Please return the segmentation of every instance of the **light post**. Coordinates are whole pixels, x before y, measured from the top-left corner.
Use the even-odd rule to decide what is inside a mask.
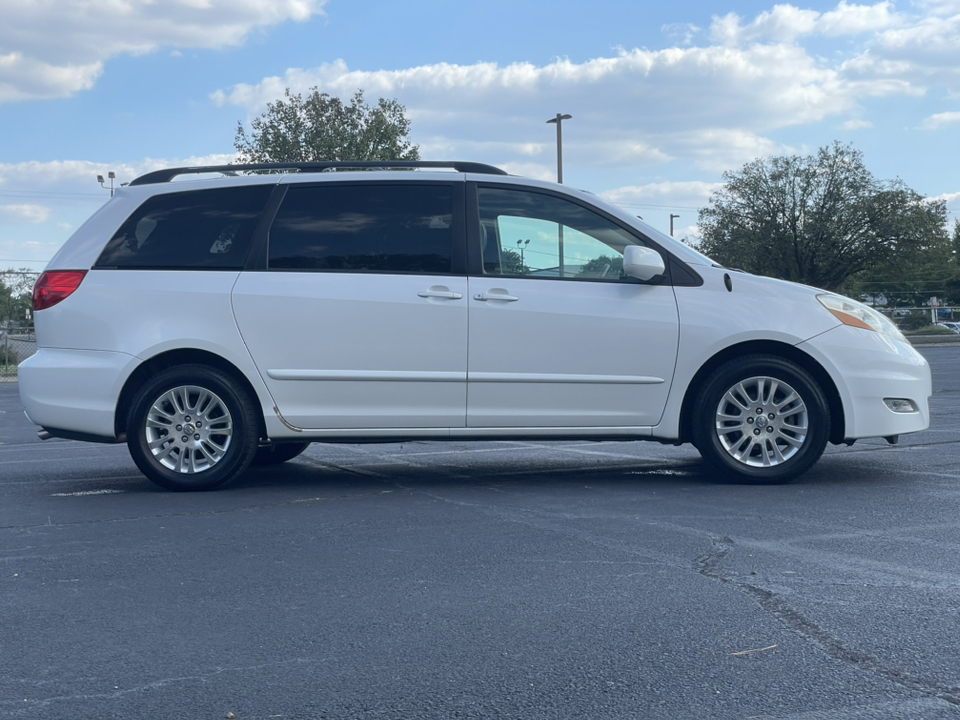
[[[557,171],[558,183],[562,184],[562,121],[572,119],[572,115],[557,113],[555,117],[547,120],[547,124],[556,124],[557,134]]]
[[[671,213],[670,216],[670,236],[673,237],[674,233],[674,219],[680,217],[680,215]]]
[[[524,254],[526,246],[528,246],[530,242],[530,239],[523,240],[518,238],[517,244],[521,254],[521,270],[525,263]]]
[[[108,177],[110,181],[110,193],[111,199],[114,195],[114,181],[116,176],[114,171],[108,171]],[[101,186],[106,189],[104,176],[100,175],[97,175],[97,179]]]
[[[557,113],[555,117],[546,121],[547,124],[555,123],[557,130],[557,171],[558,183],[562,185],[562,121],[572,119],[572,115]],[[559,256],[558,273],[560,277],[564,277],[564,265],[563,226],[559,224],[558,231]]]

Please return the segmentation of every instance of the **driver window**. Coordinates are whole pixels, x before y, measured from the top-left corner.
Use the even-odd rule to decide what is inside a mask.
[[[622,263],[623,248],[630,244],[641,244],[638,239],[599,215],[575,203],[549,195],[520,190],[493,188],[479,188],[479,203],[484,274],[494,275],[611,281],[623,280]]]

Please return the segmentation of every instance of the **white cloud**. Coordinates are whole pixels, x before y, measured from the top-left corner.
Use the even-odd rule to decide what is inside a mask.
[[[886,30],[903,22],[903,18],[895,13],[891,2],[882,2],[871,5],[848,4],[845,0],[841,0],[835,9],[824,13],[800,8],[787,4],[776,4],[772,10],[762,12],[752,21],[744,25],[741,17],[734,13],[714,17],[710,31],[711,38],[719,44],[733,46],[754,42],[793,43],[800,37],[818,34],[828,36],[858,35]]]
[[[707,46],[689,46],[700,30],[693,26],[664,26],[663,30],[678,46],[661,49],[622,49],[611,55],[578,62],[563,58],[542,64],[525,62],[503,65],[487,62],[464,65],[440,63],[401,68],[368,70],[351,68],[343,58],[312,68],[290,68],[281,75],[219,89],[210,96],[217,105],[243,107],[252,118],[289,88],[300,93],[314,87],[345,99],[362,87],[370,100],[378,96],[395,97],[405,105],[425,157],[471,157],[498,164],[535,159],[546,168],[553,149],[544,139],[542,123],[556,109],[574,115],[564,126],[564,162],[649,168],[691,158],[700,169],[717,173],[762,156],[791,150],[769,138],[780,128],[815,124],[834,117],[845,131],[871,127],[862,101],[873,98],[921,98],[937,87],[960,92],[960,0],[920,0],[899,13],[891,1],[860,4],[844,0],[822,13],[783,3],[746,20],[734,14],[713,18]],[[817,53],[804,45],[816,37]],[[921,47],[929,39],[933,47]]]
[[[442,136],[455,125],[463,136],[495,141],[533,143],[529,129],[546,108],[558,108],[574,117],[564,125],[564,146],[582,144],[589,135],[578,128],[590,128],[589,140],[599,145],[616,141],[618,149],[604,154],[624,161],[665,162],[674,153],[658,144],[663,135],[714,127],[731,129],[745,127],[758,132],[821,120],[854,109],[856,101],[835,70],[823,66],[799,47],[785,45],[755,45],[748,48],[709,47],[653,51],[637,49],[577,64],[564,58],[545,65],[479,63],[472,65],[436,64],[396,70],[351,70],[342,59],[313,69],[296,68],[253,84],[241,84],[212,93],[217,105],[238,105],[254,115],[282,95],[286,87],[301,93],[313,87],[346,98],[362,87],[369,96],[397,97],[406,105],[416,136]],[[596,136],[596,128],[604,128],[603,136]]]
[[[960,191],[956,192],[944,193],[934,197],[927,198],[928,201],[944,201],[949,206],[960,203]]]
[[[789,5],[778,4],[774,6],[773,10],[760,13],[752,22],[745,26],[741,24],[741,18],[733,12],[721,17],[714,17],[711,29],[711,37],[714,41],[724,45],[738,45],[748,42],[768,41],[779,42],[791,42],[800,36],[813,34],[820,13],[810,10],[805,10]]]
[[[872,5],[859,5],[840,2],[835,10],[824,13],[817,19],[817,31],[828,36],[851,35],[875,32],[891,28],[905,21],[893,11],[893,2],[882,2]]]
[[[744,164],[761,157],[795,153],[794,149],[747,130],[739,129],[717,128],[689,133],[678,140],[684,148],[683,154],[692,157],[695,163],[700,169],[716,173],[739,168]]]
[[[0,222],[20,222],[24,223],[37,224],[45,222],[49,219],[52,210],[47,206],[32,204],[8,204],[6,205],[0,205]]]
[[[920,4],[927,11],[926,15],[903,18],[901,22],[878,33],[859,55],[845,63],[843,70],[848,77],[866,80],[873,84],[884,79],[898,83],[907,83],[921,93],[930,87],[943,87],[951,94],[960,96],[960,74],[955,70],[960,63],[960,2]]]
[[[509,174],[551,182],[556,181],[556,167],[531,163],[505,162],[498,166]]]
[[[947,125],[960,122],[960,112],[942,112],[930,116],[925,119],[923,126],[926,129],[935,130]]]
[[[612,203],[629,207],[645,207],[650,208],[695,210],[706,205],[711,194],[720,188],[723,184],[700,181],[664,181],[637,186],[626,186],[613,189],[601,193],[602,197]]]
[[[687,23],[673,23],[662,26],[661,31],[667,38],[682,45],[687,46],[691,45],[695,37],[701,32],[701,28],[693,24]]]
[[[304,21],[321,12],[327,0],[179,0],[161,3],[154,0],[9,0],[3,3],[3,19],[0,23],[0,103],[40,98],[62,97],[91,88],[102,72],[106,60],[120,54],[145,54],[164,48],[217,48],[239,45],[254,31],[286,21]]]
[[[0,163],[0,192],[5,197],[33,192],[38,194],[61,193],[76,194],[79,201],[108,197],[96,181],[98,174],[106,177],[109,171],[116,172],[116,187],[146,173],[160,168],[206,165],[225,165],[235,160],[235,154],[214,154],[176,159],[145,158],[139,161],[123,163],[98,163],[87,161],[58,161],[44,162],[34,161],[8,164]],[[31,190],[20,190],[20,188],[31,188]]]

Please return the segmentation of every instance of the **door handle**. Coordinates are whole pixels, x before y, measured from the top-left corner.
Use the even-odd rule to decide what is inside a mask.
[[[464,296],[461,293],[448,291],[439,291],[430,290],[418,292],[418,296],[422,298],[433,298],[456,299],[460,299]]]
[[[489,293],[478,293],[473,296],[475,300],[482,301],[502,301],[511,302],[518,301],[519,297],[505,294]]]

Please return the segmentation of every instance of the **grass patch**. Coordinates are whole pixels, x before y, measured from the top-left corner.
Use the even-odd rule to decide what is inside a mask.
[[[958,334],[948,328],[930,324],[908,332],[908,334],[915,335],[942,335],[949,336]]]

